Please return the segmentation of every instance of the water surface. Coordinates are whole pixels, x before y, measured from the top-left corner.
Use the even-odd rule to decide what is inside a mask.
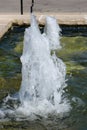
[[[72,35],[72,33],[68,33],[62,36],[61,35],[61,40],[62,48],[60,51],[56,51],[56,55],[62,59],[66,65],[67,69],[67,73],[66,77],[67,81],[67,87],[65,90],[67,96],[68,94],[68,97],[71,103],[72,109],[68,116],[62,117],[61,119],[54,117],[50,117],[46,120],[45,120],[40,117],[36,120],[32,122],[33,121],[15,121],[15,119],[12,119],[8,122],[0,122],[0,129],[7,130],[15,130],[19,129],[24,130],[26,129],[31,130],[47,130],[45,129],[52,130],[79,130],[86,130],[87,128],[87,37],[79,32],[80,33]],[[0,42],[0,102],[2,102],[2,99],[5,97],[9,94],[13,94],[19,90],[21,81],[21,67],[20,58],[22,51],[24,32],[24,27],[15,27],[7,34],[6,34]]]

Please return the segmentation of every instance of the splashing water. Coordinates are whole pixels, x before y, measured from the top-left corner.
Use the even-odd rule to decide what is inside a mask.
[[[22,82],[19,94],[21,103],[21,105],[18,109],[18,111],[22,111],[22,114],[24,111],[24,114],[30,114],[32,113],[44,115],[53,111],[57,112],[58,113],[66,111],[70,108],[69,107],[66,100],[62,100],[63,89],[66,85],[65,82],[66,68],[64,64],[61,59],[57,58],[55,54],[51,55],[51,50],[56,49],[56,48],[59,49],[61,48],[59,40],[59,33],[60,29],[57,23],[55,18],[49,17],[46,18],[46,24],[44,33],[42,35],[41,33],[38,26],[35,16],[32,16],[31,23],[31,27],[27,28],[25,32],[24,42],[23,55],[21,56],[22,68]]]
[[[63,90],[66,86],[65,80],[66,72],[66,67],[62,60],[56,57],[55,52],[52,56],[51,54],[51,50],[58,49],[60,49],[61,48],[59,39],[59,35],[60,29],[57,23],[55,18],[51,17],[47,17],[46,19],[46,23],[44,31],[44,32],[42,35],[41,33],[38,26],[35,16],[32,15],[31,18],[31,26],[25,30],[24,42],[23,53],[21,57],[22,67],[22,80],[21,87],[19,93],[19,97],[20,103],[19,107],[16,108],[15,111],[10,111],[10,113],[15,113],[16,116],[23,116],[38,115],[45,116],[49,114],[50,113],[61,113],[68,112],[70,108],[70,106],[67,99],[63,97],[64,90]],[[2,115],[3,117],[3,112]]]

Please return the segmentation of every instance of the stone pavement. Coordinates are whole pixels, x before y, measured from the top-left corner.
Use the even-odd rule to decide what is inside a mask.
[[[65,24],[74,25],[72,24],[81,25],[87,25],[87,0],[35,0],[34,13],[34,15],[35,13],[40,24],[44,24],[46,15],[50,15],[53,16],[57,18],[59,24]],[[30,22],[30,16],[29,12],[31,4],[31,0],[23,0],[24,6],[24,15],[20,15],[20,0],[0,0],[0,38],[5,34],[12,25],[14,23],[19,25],[24,24],[29,24]]]
[[[34,7],[34,11],[37,12],[60,12],[58,13],[63,12],[81,12],[79,13],[83,12],[87,12],[87,0],[34,0],[35,2]],[[22,0],[0,0],[0,15],[1,13],[4,14],[2,13],[7,14],[12,14],[16,13],[20,14],[20,1]],[[24,6],[24,13],[29,13],[30,8],[31,4],[31,1],[33,0],[23,0]]]

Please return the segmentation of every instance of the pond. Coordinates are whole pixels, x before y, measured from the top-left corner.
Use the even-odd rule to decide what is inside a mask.
[[[50,116],[47,120],[41,119],[39,116],[38,119],[34,121],[15,121],[15,119],[10,119],[10,121],[1,121],[0,124],[0,129],[7,130],[35,130],[86,130],[87,128],[87,36],[87,27],[71,27],[61,26],[62,30],[61,34],[61,38],[60,40],[62,45],[62,49],[59,51],[56,50],[56,55],[62,59],[66,65],[67,71],[66,80],[67,78],[67,86],[65,90],[66,94],[67,94],[71,104],[72,108],[68,116],[64,118],[64,117],[60,119],[58,118],[53,117],[51,121],[50,120]],[[1,105],[3,99],[9,94],[13,94],[17,92],[19,90],[21,83],[21,66],[20,57],[22,53],[23,42],[24,34],[25,27],[19,27],[15,26],[11,28],[11,30],[1,39],[0,44],[0,103]]]

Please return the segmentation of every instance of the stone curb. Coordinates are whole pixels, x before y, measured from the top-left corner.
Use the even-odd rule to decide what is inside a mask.
[[[38,22],[40,25],[44,25],[45,24],[45,20],[46,16],[51,16],[56,18],[58,23],[64,25],[87,25],[87,13],[33,13],[36,15]],[[0,40],[6,32],[12,27],[12,25],[16,24],[17,25],[29,25],[30,23],[30,16],[29,14],[23,15],[18,15],[14,14],[16,15],[0,15],[0,27],[1,25],[0,32]],[[2,27],[3,25],[3,29]]]

